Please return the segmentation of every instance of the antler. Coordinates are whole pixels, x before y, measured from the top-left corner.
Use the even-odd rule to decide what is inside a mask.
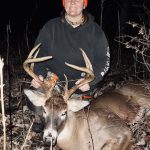
[[[23,65],[24,70],[34,79],[40,84],[43,89],[45,89],[45,91],[50,90],[50,88],[48,84],[48,81],[45,80],[43,81],[40,80],[39,76],[38,76],[33,72],[34,64],[34,63],[38,62],[42,62],[52,58],[52,56],[48,56],[39,58],[36,58],[38,54],[39,50],[39,48],[41,45],[41,43],[40,43],[32,49],[27,58],[24,62]],[[34,52],[35,53],[35,54],[33,57]],[[36,54],[35,51],[36,51],[37,51]]]
[[[80,49],[82,53],[86,66],[87,67],[81,67],[67,63],[65,63],[66,65],[72,68],[86,73],[86,75],[85,79],[78,84],[74,86],[69,90],[68,89],[68,81],[66,76],[65,74],[66,83],[65,88],[65,92],[63,97],[64,97],[65,102],[67,102],[67,101],[72,94],[78,89],[82,86],[94,80],[95,77],[93,72],[93,68],[91,63],[88,57],[84,51],[85,50]]]

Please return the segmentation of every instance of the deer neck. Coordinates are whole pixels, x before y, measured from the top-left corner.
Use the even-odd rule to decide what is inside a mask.
[[[70,149],[70,145],[74,145],[74,141],[75,142],[73,139],[77,139],[76,140],[76,143],[78,138],[79,138],[78,131],[78,125],[79,127],[78,123],[79,125],[77,118],[78,120],[78,113],[75,113],[71,111],[68,112],[68,117],[66,121],[63,126],[63,127],[60,132],[58,136],[57,142],[59,146],[60,147],[66,150],[66,149]],[[69,144],[66,144],[67,143]]]

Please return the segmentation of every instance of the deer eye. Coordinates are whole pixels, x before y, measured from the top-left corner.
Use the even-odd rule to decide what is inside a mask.
[[[43,117],[46,117],[47,115],[46,111],[47,110],[43,109]]]
[[[62,118],[63,117],[67,115],[67,111],[63,112],[61,114]]]
[[[60,115],[61,120],[65,120],[67,115],[67,111],[63,111]]]

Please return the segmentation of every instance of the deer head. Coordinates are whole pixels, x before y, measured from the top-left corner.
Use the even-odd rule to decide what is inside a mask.
[[[44,126],[45,125],[44,131],[43,138],[46,143],[48,143],[52,142],[54,146],[55,142],[56,144],[57,137],[63,125],[67,119],[68,113],[69,111],[76,112],[80,111],[82,109],[86,106],[89,105],[89,101],[75,100],[70,98],[73,93],[83,85],[90,82],[95,79],[94,78],[93,69],[90,61],[85,53],[81,48],[81,50],[86,66],[87,67],[81,67],[66,63],[66,65],[72,68],[86,73],[86,76],[84,80],[70,89],[68,89],[68,81],[66,76],[65,74],[66,82],[64,89],[64,94],[53,93],[52,95],[50,94],[52,90],[55,85],[49,88],[49,84],[44,79],[43,83],[34,72],[33,74],[33,63],[38,62],[53,58],[49,56],[42,58],[36,58],[37,53],[33,58],[32,55],[35,51],[41,45],[37,45],[31,52],[28,57],[23,66],[24,66],[25,71],[33,78],[37,80],[41,85],[45,91],[45,93],[42,93],[36,90],[33,90],[25,89],[24,92],[33,105],[42,107],[43,109]],[[31,66],[28,65],[31,63]]]

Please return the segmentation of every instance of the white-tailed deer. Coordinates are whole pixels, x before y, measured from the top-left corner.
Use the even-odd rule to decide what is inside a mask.
[[[44,92],[36,90],[25,89],[24,92],[33,105],[37,106],[41,106],[43,109],[43,115],[45,128],[44,129],[43,139],[46,143],[57,144],[61,149],[66,150],[129,150],[131,142],[131,132],[128,126],[124,123],[123,119],[124,120],[132,123],[137,114],[135,105],[142,105],[148,104],[149,100],[148,98],[142,103],[144,98],[141,91],[137,93],[133,87],[127,85],[117,90],[107,92],[91,101],[79,100],[71,98],[72,94],[81,86],[92,81],[94,78],[93,70],[90,61],[82,49],[81,49],[83,57],[85,61],[86,67],[80,67],[66,63],[66,65],[70,67],[86,73],[87,74],[84,80],[70,89],[69,90],[67,86],[68,82],[66,76],[66,83],[63,94],[59,93],[52,89],[54,89],[55,84],[49,86],[49,81],[45,80],[42,82],[38,77],[33,71],[33,63],[43,61],[52,57],[39,58],[31,57],[35,51],[41,45],[38,45],[32,50],[27,59],[24,63],[24,68],[27,73],[33,78],[37,80],[41,85]],[[135,106],[131,104],[134,102]],[[31,63],[31,67],[29,66]]]

